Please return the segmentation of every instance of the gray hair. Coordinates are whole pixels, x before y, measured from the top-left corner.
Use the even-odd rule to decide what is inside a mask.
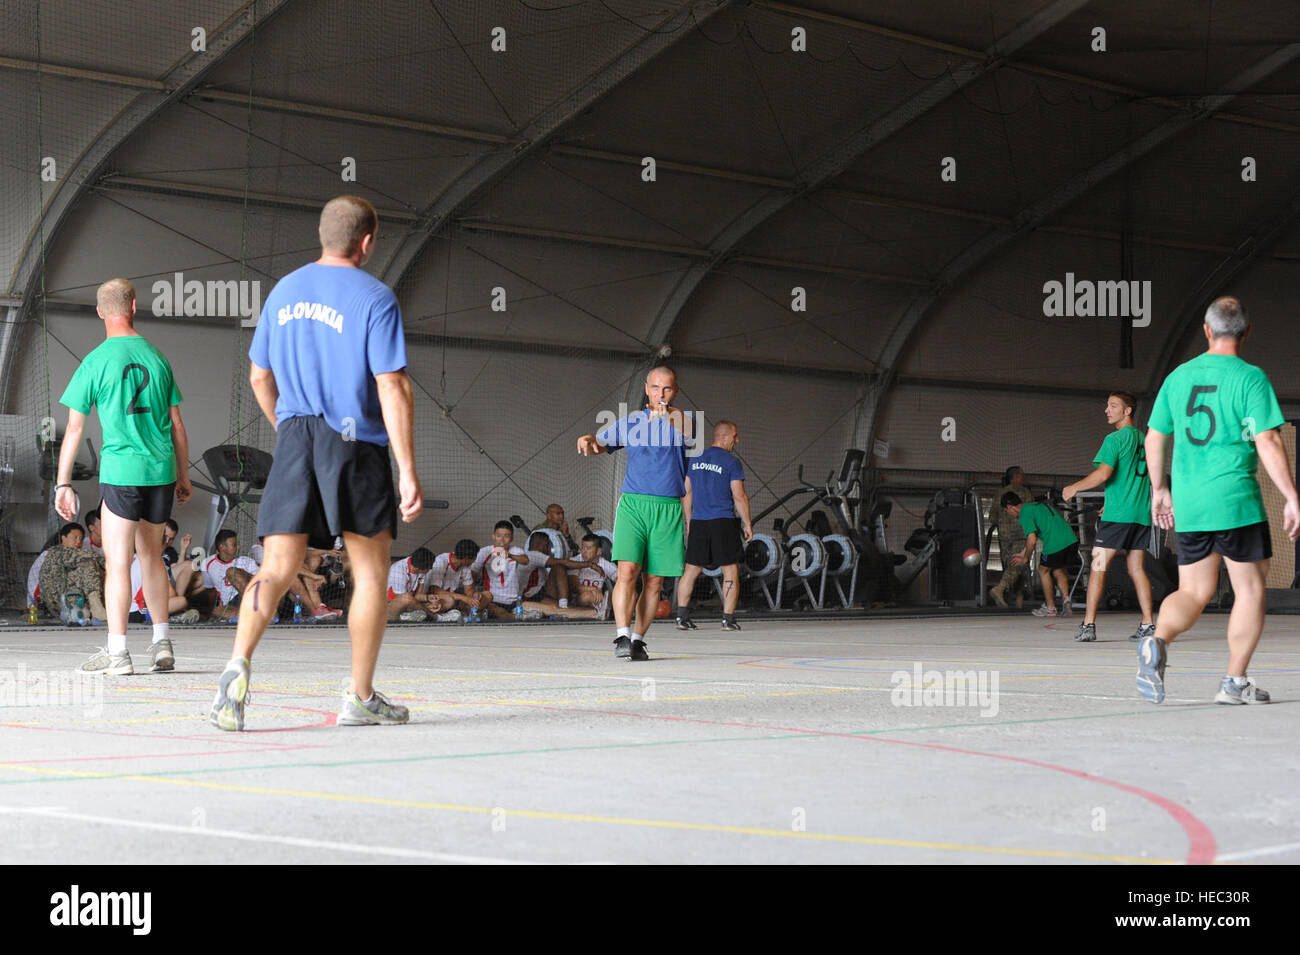
[[[1230,337],[1239,341],[1243,338],[1249,326],[1249,321],[1244,307],[1236,297],[1226,296],[1217,299],[1208,307],[1205,317],[1205,323],[1209,325],[1212,337],[1216,339]]]

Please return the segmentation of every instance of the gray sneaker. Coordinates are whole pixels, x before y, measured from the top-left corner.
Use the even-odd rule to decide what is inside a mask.
[[[1097,636],[1095,624],[1083,623],[1074,637],[1075,642],[1096,642]]]
[[[1058,615],[1056,607],[1043,604],[1031,611],[1032,615],[1040,617],[1054,617]]]
[[[1064,599],[1058,611],[1058,616],[1063,617],[1071,617],[1073,612],[1071,601],[1068,599]]]
[[[220,729],[228,731],[242,731],[244,727],[244,707],[249,697],[249,685],[250,665],[246,658],[238,658],[230,661],[221,675],[218,692],[210,711],[209,721]]]
[[[83,672],[98,672],[107,675],[134,675],[134,667],[129,653],[126,649],[119,654],[110,654],[106,647],[97,650],[90,659],[81,665],[79,669]]]
[[[1225,677],[1215,698],[1215,703],[1236,705],[1247,704],[1262,704],[1271,702],[1268,692],[1257,687],[1254,678],[1247,678],[1247,683],[1243,686],[1238,686],[1231,677]]]
[[[174,669],[174,655],[171,641],[167,637],[152,643],[150,648],[151,658],[150,672],[170,671]]]
[[[452,609],[438,614],[434,617],[437,622],[459,622],[463,616],[462,612],[458,609]]]
[[[399,619],[403,622],[424,622],[428,620],[428,616],[426,612],[420,609],[411,609],[400,614]]]
[[[1142,697],[1152,703],[1162,703],[1165,696],[1163,681],[1167,660],[1167,645],[1164,641],[1152,635],[1141,640],[1138,647],[1139,667],[1136,677],[1137,688]]]
[[[362,702],[354,691],[346,696],[337,721],[339,725],[392,725],[408,723],[409,711],[407,707],[389,702],[379,691],[374,691],[370,700]]]
[[[1151,624],[1140,624],[1135,633],[1130,636],[1129,640],[1139,641],[1147,636],[1154,637],[1156,630],[1155,623]]]
[[[173,624],[191,624],[199,622],[201,616],[199,610],[191,608],[182,612],[172,615],[169,622]]]

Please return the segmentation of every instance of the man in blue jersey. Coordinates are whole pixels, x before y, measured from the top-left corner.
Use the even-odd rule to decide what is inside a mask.
[[[651,368],[644,383],[648,407],[617,420],[597,433],[580,436],[576,445],[581,455],[604,454],[621,447],[627,450],[627,466],[616,518],[611,556],[618,567],[618,578],[612,595],[616,627],[615,657],[637,661],[649,660],[644,639],[658,608],[663,577],[680,577],[684,567],[683,514],[685,448],[694,436],[694,419],[670,404],[679,390],[674,370],[662,365]],[[640,601],[636,597],[636,583],[644,568],[645,574]]]
[[[343,195],[324,205],[319,222],[321,258],[290,273],[275,286],[263,307],[250,350],[252,389],[277,433],[274,461],[259,510],[258,532],[265,545],[264,561],[243,592],[233,658],[222,675],[209,720],[223,730],[242,730],[251,656],[278,604],[302,566],[308,547],[329,548],[341,533],[350,561],[355,587],[348,620],[352,646],[352,684],[337,721],[342,725],[406,723],[409,711],[373,690],[372,680],[385,626],[387,579],[399,505],[392,482],[388,450],[389,441],[398,464],[401,519],[409,523],[420,514],[424,502],[413,459],[413,394],[408,374],[401,314],[394,292],[361,269],[373,252],[378,223],[374,208],[365,199]]]
[[[741,630],[734,618],[739,596],[739,564],[744,554],[744,546],[753,536],[748,497],[744,488],[744,469],[733,453],[738,437],[738,427],[732,422],[724,420],[715,423],[712,446],[688,463],[683,508],[688,537],[685,555],[686,566],[677,586],[677,630],[697,629],[690,617],[690,598],[697,578],[704,567],[721,567],[723,579],[723,631]]]

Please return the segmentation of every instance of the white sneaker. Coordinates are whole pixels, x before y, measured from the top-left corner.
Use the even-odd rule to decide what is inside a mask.
[[[462,618],[462,612],[458,609],[450,609],[452,610],[437,614],[434,619],[438,622],[459,622]]]
[[[425,611],[418,609],[411,609],[400,614],[399,619],[403,622],[423,622],[428,620],[428,616]]]

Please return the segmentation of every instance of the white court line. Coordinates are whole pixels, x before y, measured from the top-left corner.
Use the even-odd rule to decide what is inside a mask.
[[[1293,851],[1300,850],[1300,842],[1284,844],[1259,848],[1231,854],[1217,855],[1214,862],[1230,862],[1265,856],[1282,854]]]
[[[461,864],[512,865],[525,865],[533,863],[498,858],[431,852],[395,847],[377,846],[285,836],[268,835],[232,830],[141,821],[68,812],[58,807],[45,807],[29,808],[0,806],[0,813],[35,815],[57,820],[73,820],[180,834],[284,845],[306,848],[377,855]]]

